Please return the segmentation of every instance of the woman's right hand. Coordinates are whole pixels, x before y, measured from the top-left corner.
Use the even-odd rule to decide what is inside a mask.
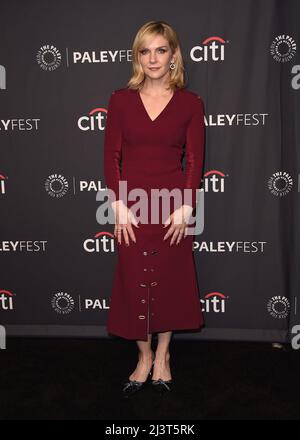
[[[124,236],[125,244],[129,246],[129,239],[128,234],[136,244],[136,240],[132,225],[133,224],[138,227],[137,221],[131,210],[126,206],[122,200],[118,200],[111,203],[115,216],[115,222],[114,235],[117,239],[119,244],[123,243],[122,242],[122,233]]]

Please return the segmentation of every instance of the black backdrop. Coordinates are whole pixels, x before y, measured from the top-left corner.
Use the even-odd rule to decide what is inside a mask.
[[[266,0],[155,1],[148,2],[114,0],[108,1],[2,1],[0,20],[0,131],[1,150],[0,173],[0,268],[0,324],[4,325],[8,335],[107,336],[105,327],[116,254],[112,235],[114,225],[100,225],[95,217],[100,203],[96,200],[97,192],[106,190],[103,174],[103,143],[107,103],[112,90],[125,86],[131,74],[131,45],[138,28],[148,20],[164,20],[174,26],[180,38],[189,88],[201,95],[205,105],[206,143],[205,163],[201,204],[204,214],[204,231],[195,237],[195,258],[206,326],[200,334],[177,332],[176,337],[239,340],[289,341],[292,326],[300,323],[297,301],[299,297],[299,232],[300,174],[299,97],[300,89],[299,20],[300,12],[299,2]]]

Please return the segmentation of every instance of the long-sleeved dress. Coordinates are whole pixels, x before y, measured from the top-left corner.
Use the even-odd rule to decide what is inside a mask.
[[[183,196],[183,189],[192,190],[192,198],[181,202],[196,208],[197,193],[202,177],[205,129],[204,122],[204,105],[200,96],[185,88],[177,88],[168,103],[153,121],[146,110],[138,90],[126,87],[113,91],[109,101],[104,139],[104,177],[107,188],[114,191],[117,200],[122,199],[129,209],[140,199],[127,200],[119,190],[119,181],[126,181],[128,198],[129,191],[135,188],[142,188],[147,196],[148,222],[139,223],[139,228],[132,226],[136,239],[136,244],[129,238],[130,245],[126,246],[123,235],[121,244],[116,240],[118,258],[115,270],[108,313],[107,332],[128,339],[147,340],[147,334],[151,333],[189,329],[201,329],[204,325],[204,321],[199,294],[193,250],[194,235],[188,235],[177,244],[170,246],[171,236],[163,240],[170,226],[164,228],[163,224],[169,214],[180,205],[171,196],[169,212],[163,215],[162,204],[166,197],[156,197],[150,190],[155,188],[171,190],[177,187]],[[161,215],[156,223],[151,223],[151,212],[154,198],[157,200]],[[184,171],[181,164],[184,152],[186,165]]]

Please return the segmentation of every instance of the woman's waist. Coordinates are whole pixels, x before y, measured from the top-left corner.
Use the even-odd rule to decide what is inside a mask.
[[[180,169],[167,173],[156,173],[150,174],[137,172],[133,174],[131,173],[121,172],[121,180],[127,183],[128,189],[139,188],[149,191],[150,190],[174,189],[176,188],[180,189],[184,189],[185,176],[183,171]]]

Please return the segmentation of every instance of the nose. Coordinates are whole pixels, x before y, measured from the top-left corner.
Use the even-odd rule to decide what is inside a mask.
[[[155,52],[150,52],[150,62],[152,63],[156,62],[156,56]]]

